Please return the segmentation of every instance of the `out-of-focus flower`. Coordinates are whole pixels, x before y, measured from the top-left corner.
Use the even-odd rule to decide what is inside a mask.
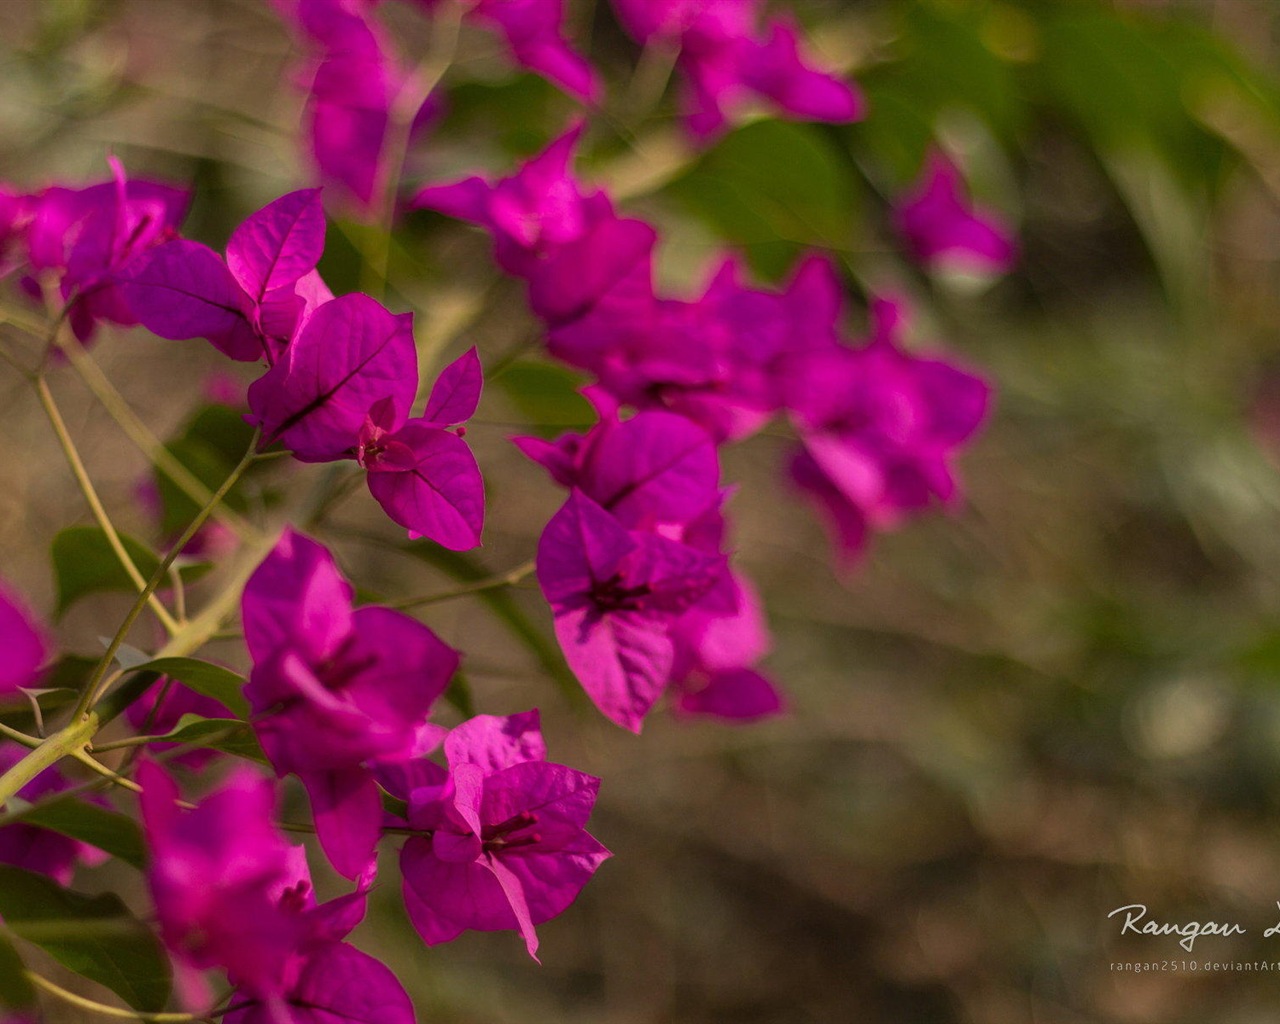
[[[914,257],[933,269],[994,276],[1008,272],[1017,261],[1017,246],[1014,236],[1002,218],[993,212],[976,208],[971,203],[965,183],[958,169],[947,157],[936,151],[929,155],[920,179],[915,188],[895,205],[894,222]]]
[[[685,77],[682,104],[689,132],[700,141],[712,140],[726,129],[739,110],[755,96],[769,101],[783,114],[797,119],[842,123],[862,118],[865,104],[860,92],[852,84],[813,68],[801,53],[796,26],[779,17],[760,24],[764,5],[758,0],[612,0],[621,25],[640,43],[678,51],[678,65]]]

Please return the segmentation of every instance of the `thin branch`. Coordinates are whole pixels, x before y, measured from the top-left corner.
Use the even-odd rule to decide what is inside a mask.
[[[183,494],[198,506],[207,503],[212,493],[209,487],[196,477],[163,443],[137,415],[86,350],[74,339],[64,341],[60,332],[55,337],[57,344],[86,386],[139,451],[181,490]],[[222,505],[212,515],[244,541],[256,533],[254,528],[232,509]]]
[[[425,606],[450,600],[483,591],[516,585],[535,571],[536,565],[532,559],[506,572],[447,591],[389,602],[388,607],[400,610]]]
[[[138,590],[140,607],[150,606],[170,636],[177,631],[178,625],[169,612],[154,594],[154,587],[148,589],[147,582],[124,546],[90,479],[46,381],[42,376],[35,379],[35,388],[41,405],[51,425],[83,495],[121,565]],[[137,616],[133,615],[129,621],[130,626]]]
[[[111,663],[136,619],[140,615],[145,602],[165,578],[171,564],[254,460],[260,432],[256,429],[244,456],[193,519],[183,533],[172,545],[150,578],[144,585],[144,590],[126,616],[98,663],[77,704],[76,715],[84,715],[96,703],[105,687],[101,684]]]
[[[156,1013],[120,1008],[97,1002],[78,995],[63,988],[31,971],[27,970],[23,973],[37,987],[71,1005],[104,1016],[153,1024],[193,1024],[211,1021],[210,1017],[184,1012],[160,1012]]]

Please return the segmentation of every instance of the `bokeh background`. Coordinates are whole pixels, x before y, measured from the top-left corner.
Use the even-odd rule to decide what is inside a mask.
[[[740,563],[760,582],[777,639],[769,667],[790,692],[792,714],[764,725],[735,729],[652,717],[640,739],[621,733],[565,691],[518,629],[549,624],[536,587],[527,582],[494,605],[470,596],[425,607],[421,616],[465,651],[472,699],[480,712],[543,708],[552,757],[604,777],[592,831],[616,853],[570,911],[544,927],[540,968],[510,934],[472,935],[428,952],[398,909],[393,856],[356,941],[392,964],[433,1024],[920,1024],[1099,1021],[1222,1024],[1276,1019],[1280,974],[1114,973],[1117,960],[1280,961],[1280,939],[1262,936],[1280,917],[1280,122],[1279,6],[1267,0],[1125,3],[1088,0],[794,0],[819,54],[856,77],[870,97],[870,118],[848,128],[753,121],[701,156],[682,141],[669,98],[601,3],[569,1],[576,34],[608,79],[612,98],[590,133],[582,171],[660,227],[665,286],[692,294],[719,248],[738,245],[764,281],[780,278],[802,249],[825,248],[839,261],[851,295],[850,333],[861,331],[865,290],[890,286],[914,298],[918,340],[981,369],[999,389],[993,420],[962,461],[966,504],[877,539],[852,575],[834,574],[820,527],[780,486],[784,427],[727,451]],[[289,78],[294,46],[268,5],[251,0],[8,0],[0,5],[0,179],[24,188],[102,178],[109,150],[135,174],[193,183],[197,198],[185,232],[218,248],[245,214],[310,178],[296,138],[301,100]],[[519,287],[497,275],[478,232],[416,214],[395,236],[388,304],[416,311],[424,369],[474,342],[496,373],[469,433],[488,478],[490,518],[478,565],[498,572],[523,562],[562,494],[505,442],[510,434],[586,423],[574,377],[540,360]],[[512,73],[491,37],[469,31],[448,78],[449,113],[412,154],[408,181],[446,180],[479,167],[502,172],[562,129],[575,108],[541,80]],[[910,182],[931,139],[961,160],[980,199],[1016,222],[1025,254],[1016,272],[993,286],[926,278],[903,260],[886,226],[887,202]],[[45,610],[54,600],[47,550],[55,532],[88,517],[24,382],[0,367],[0,567]],[[164,437],[182,433],[205,376],[226,367],[202,344],[159,342],[138,330],[104,335],[95,355],[135,408]],[[329,504],[314,527],[371,594],[446,591],[467,568],[409,549],[360,488]],[[131,532],[160,541],[133,495],[148,466],[69,373],[53,384],[109,505]],[[1120,937],[1112,908],[1145,902],[1159,920],[1236,920],[1246,936],[1201,939],[1189,958],[1168,938]],[[259,514],[279,520],[341,477],[276,465],[248,493]],[[128,602],[109,595],[76,605],[58,626],[63,650],[91,653]],[[368,233],[338,216],[321,270],[337,292],[359,288]],[[425,53],[429,31],[414,10],[386,9],[405,53]],[[79,886],[138,892],[136,876],[112,867],[82,872]]]

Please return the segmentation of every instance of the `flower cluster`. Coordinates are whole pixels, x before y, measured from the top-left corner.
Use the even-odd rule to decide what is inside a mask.
[[[21,287],[35,299],[43,299],[43,280],[56,279],[66,316],[78,340],[89,341],[101,321],[130,327],[140,321],[121,290],[122,279],[146,252],[175,237],[190,200],[187,190],[160,183],[128,179],[120,162],[110,157],[111,180],[79,188],[56,185],[26,196],[7,190],[0,192],[0,275],[22,270]]]
[[[763,0],[613,0],[613,7],[624,28],[639,43],[674,52],[684,77],[681,101],[686,127],[695,138],[707,142],[723,132],[741,107],[755,97],[768,101],[778,112],[797,119],[842,123],[861,119],[865,104],[858,90],[845,81],[812,67],[802,54],[798,30],[789,19],[775,16],[762,25]]]
[[[787,414],[799,438],[787,475],[827,519],[838,559],[851,566],[872,530],[889,529],[935,502],[951,503],[959,493],[950,461],[986,416],[990,388],[977,376],[944,359],[917,355],[903,346],[906,306],[896,300],[873,300],[871,338],[851,345],[842,338],[843,288],[830,262],[816,255],[803,261],[780,291],[748,285],[736,258],[725,259],[699,298],[664,297],[654,286],[655,229],[641,221],[619,216],[608,196],[577,181],[570,165],[583,128],[578,124],[505,179],[473,178],[421,190],[414,204],[481,225],[492,234],[497,264],[527,281],[530,307],[545,325],[548,352],[596,378],[590,390],[602,420],[588,435],[516,442],[573,493],[539,542],[538,573],[568,662],[604,714],[633,730],[665,690],[674,685],[677,708],[729,718],[760,718],[782,706],[775,687],[754,668],[770,644],[750,582],[728,568],[716,445],[751,436],[779,412]],[[909,198],[902,208],[907,245],[951,256],[1001,235],[955,195],[948,206]],[[638,410],[630,420],[619,418],[622,405]]]
[[[375,4],[357,0],[274,0],[274,5],[310,56],[296,71],[306,95],[304,122],[310,154],[320,178],[366,216],[378,207],[400,169],[391,162],[404,157],[392,143],[398,117],[411,138],[423,130],[443,109],[443,100],[434,94],[418,97],[414,73],[404,67],[373,12]],[[466,0],[462,4],[466,19],[498,30],[515,62],[541,75],[585,102],[598,101],[602,87],[587,61],[571,48],[561,33],[564,0]],[[412,0],[429,15],[455,0]],[[405,109],[405,103],[415,103],[418,109]]]
[[[368,472],[369,489],[391,518],[415,536],[426,536],[452,549],[465,550],[479,545],[484,513],[483,481],[469,446],[451,429],[472,416],[482,388],[482,373],[474,350],[441,373],[420,417],[409,417],[419,388],[411,314],[393,315],[369,296],[357,293],[334,298],[315,268],[324,249],[325,223],[318,189],[285,194],[247,219],[229,238],[225,259],[199,243],[180,239],[157,246],[131,267],[122,289],[148,329],[166,339],[205,338],[233,359],[267,362],[267,372],[248,388],[249,420],[262,431],[262,447],[280,443],[304,463],[356,459]]]
[[[433,719],[463,657],[428,626],[398,608],[364,603],[322,543],[285,526],[271,550],[214,611],[238,604],[250,669],[241,694],[224,689],[231,671],[196,661],[210,693],[182,686],[174,657],[118,687],[116,681],[148,666],[121,645],[149,601],[175,642],[206,621],[187,617],[180,589],[171,615],[131,564],[138,602],[87,683],[70,752],[115,781],[137,766],[147,881],[184,1004],[199,1014],[214,1011],[205,971],[223,969],[235,990],[222,1017],[231,1024],[321,1024],[343,1020],[410,1024],[411,1000],[388,968],[345,941],[363,917],[382,842],[404,836],[399,858],[407,916],[428,946],[476,929],[517,931],[536,960],[539,925],[564,912],[611,853],[586,831],[601,780],[548,759],[538,712],[472,716],[450,728]],[[492,234],[497,265],[523,281],[550,354],[586,374],[597,421],[587,431],[511,440],[568,495],[540,533],[534,566],[565,659],[603,715],[634,733],[665,697],[673,713],[747,722],[780,713],[786,700],[761,665],[772,647],[762,602],[733,553],[720,450],[779,420],[794,433],[785,474],[828,522],[839,561],[851,565],[874,533],[959,496],[953,459],[984,421],[989,386],[950,359],[909,349],[905,302],[872,297],[868,337],[847,339],[843,281],[829,259],[811,254],[778,289],[752,284],[735,256],[723,258],[697,297],[665,295],[655,284],[656,230],[574,176],[573,157],[587,126],[577,123],[512,174],[424,187],[411,204],[478,224]],[[0,188],[0,273],[65,316],[82,342],[103,322],[144,326],[163,340],[205,339],[229,359],[261,366],[248,391],[221,395],[254,430],[259,454],[278,445],[301,464],[355,462],[376,502],[410,536],[464,552],[481,544],[485,485],[463,427],[477,410],[485,378],[476,349],[466,350],[421,390],[412,319],[361,293],[335,296],[320,275],[327,228],[320,187],[286,193],[240,223],[222,253],[178,235],[189,194],[166,184],[129,180],[114,159],[111,181],[25,193]],[[378,0],[273,0],[306,49],[304,130],[322,184],[364,214],[393,212],[405,146],[444,101],[402,65],[377,17]],[[811,63],[791,22],[764,19],[760,0],[613,0],[618,21],[638,43],[674,54],[686,127],[698,142],[712,142],[757,100],[792,118],[846,123],[863,115],[859,90]],[[1017,257],[1014,239],[998,217],[972,207],[957,168],[937,153],[889,218],[908,255],[932,269],[1001,274]],[[459,18],[498,31],[513,59],[590,106],[602,100],[602,80],[564,38],[564,0],[415,0],[433,18],[450,2]],[[309,803],[319,848],[351,891],[319,903],[304,852],[278,830],[275,783],[242,765],[190,805],[160,759],[203,773],[223,749],[264,761],[279,779],[296,776]],[[0,827],[0,860],[68,882],[76,865],[103,856],[83,839],[118,845],[113,829],[55,832],[58,815]],[[8,589],[0,586],[0,699],[34,700],[37,731],[44,730],[36,687],[51,656],[46,630]],[[0,771],[25,802],[64,792],[70,779],[10,743],[0,749]],[[117,772],[92,760],[93,700],[108,690],[139,734],[99,749],[135,747]],[[243,535],[211,520],[215,497],[161,564],[180,580],[175,555],[230,553]],[[210,740],[209,722],[245,730],[241,749]],[[143,489],[140,502],[155,511],[159,492]],[[227,625],[218,620],[187,653]]]

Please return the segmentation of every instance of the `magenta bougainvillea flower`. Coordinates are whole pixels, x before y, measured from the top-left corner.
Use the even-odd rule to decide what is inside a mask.
[[[177,340],[204,337],[232,359],[273,363],[312,312],[333,297],[314,270],[324,248],[325,222],[317,188],[286,194],[252,215],[236,229],[228,243],[226,262],[209,248],[193,241],[171,241],[152,250],[131,267],[122,290],[144,326],[160,337]]]
[[[386,400],[390,417],[402,424],[407,418],[417,389],[417,357],[413,339],[411,314],[393,315],[372,298],[359,293],[342,296],[319,306],[270,370],[249,387],[250,422],[262,429],[262,447],[281,443],[303,462],[324,462],[350,457],[373,406]]]
[[[205,1007],[211,1002],[200,971],[223,966],[238,985],[262,996],[277,993],[289,954],[299,940],[298,920],[279,906],[274,894],[290,882],[297,866],[292,848],[271,824],[275,801],[272,785],[248,767],[238,768],[219,789],[207,796],[194,811],[184,813],[177,805],[178,787],[158,766],[146,761],[139,769],[142,821],[150,855],[147,877],[163,940],[174,956],[180,990],[191,1005]]]
[[[37,679],[49,656],[50,647],[43,628],[30,612],[22,600],[0,580],[0,698],[33,684]]]
[[[275,0],[274,5],[311,54],[296,76],[307,96],[303,118],[307,147],[322,183],[332,186],[335,194],[366,216],[374,210],[386,185],[387,140],[392,108],[404,85],[405,73],[374,17],[374,4],[347,0]]]
[[[592,226],[613,218],[612,204],[602,192],[585,190],[570,171],[573,153],[585,126],[579,123],[551,143],[545,150],[522,165],[513,175],[491,182],[476,175],[454,183],[424,188],[413,198],[412,207],[436,211],[480,225],[493,234],[496,261],[504,270],[518,276],[528,276],[540,259],[563,246],[582,237]]]
[[[586,59],[572,49],[563,36],[564,0],[461,0],[468,18],[493,28],[502,35],[515,62],[536,73],[586,103],[598,103],[602,92],[599,80]],[[432,11],[453,0],[415,0],[418,4]]]
[[[725,558],[657,534],[630,530],[583,492],[574,489],[565,505],[549,522],[540,539],[537,554],[537,577],[553,611],[556,635],[568,663],[598,708],[615,723],[638,733],[644,717],[668,685],[676,653],[671,631],[676,620],[721,581],[725,574]]]
[[[393,403],[387,399],[375,404],[361,430],[356,459],[367,471],[370,491],[392,520],[409,529],[410,538],[427,537],[452,550],[466,550],[479,545],[484,513],[483,480],[471,450],[458,434],[448,429],[468,420],[477,408],[484,376],[474,347],[442,371],[431,392],[422,417],[398,421]]]
[[[188,191],[159,183],[127,179],[121,163],[109,157],[113,180],[79,189],[54,186],[30,198],[26,232],[28,265],[35,274],[53,272],[59,276],[61,297],[70,304],[68,319],[78,339],[85,341],[92,337],[97,321],[104,320],[127,326],[139,322],[118,285],[138,255],[175,237],[190,200]]]
[[[678,51],[678,65],[686,78],[681,101],[689,131],[699,140],[708,141],[723,132],[740,109],[755,96],[769,101],[782,113],[797,119],[842,123],[862,118],[865,104],[855,86],[814,68],[801,56],[797,29],[785,19],[775,18],[760,26],[763,4],[758,0],[612,0],[620,23],[638,42]]]
[[[754,721],[781,713],[786,705],[775,683],[754,666],[769,653],[771,641],[760,600],[750,582],[739,573],[731,574],[733,612],[725,614],[721,608],[695,605],[674,624],[675,659],[671,673],[677,694],[674,706],[679,713],[743,722]]]
[[[23,822],[0,827],[0,862],[49,876],[63,886],[70,884],[77,864],[96,865],[108,860],[109,855],[95,848],[59,833]],[[19,790],[16,796],[28,802],[33,802],[70,788],[72,784],[56,765],[47,768]],[[30,751],[13,741],[3,740],[0,744],[0,774],[8,770]],[[99,798],[94,802],[106,803]]]
[[[386,785],[408,800],[409,827],[427,834],[410,838],[401,851],[406,908],[414,925],[428,946],[452,940],[465,930],[518,930],[535,959],[538,943],[535,927],[565,911],[610,852],[584,830],[600,786],[598,778],[546,760],[546,749],[539,728],[538,711],[504,717],[480,715],[451,730],[443,741],[447,769],[426,761],[416,764],[412,788],[405,787],[405,775],[385,775]]]
[[[178,808],[178,788],[159,766],[144,762],[139,771],[144,832],[151,853],[147,876],[163,939],[173,955],[182,998],[194,1009],[207,1012],[212,1001],[201,971],[223,967],[236,988],[226,1019],[245,1024],[329,1024],[336,1021],[385,1021],[389,1024],[412,1024],[414,1017],[408,997],[387,967],[341,941],[363,917],[372,872],[362,875],[356,892],[317,905],[303,847],[290,845],[273,825],[275,798],[272,785],[246,767],[238,768],[225,783],[187,813]]]
[[[740,439],[758,430],[784,404],[779,384],[785,362],[799,353],[835,347],[842,306],[841,288],[828,260],[814,256],[802,262],[785,288],[779,292],[743,285],[740,264],[732,258],[722,263],[702,296],[693,302],[659,298],[652,289],[652,250],[645,252],[633,271],[621,277],[592,302],[588,312],[574,321],[552,325],[548,346],[558,357],[598,375],[601,384],[617,401],[640,408],[667,408],[697,422],[719,441]]]
[[[655,530],[665,525],[683,525],[694,521],[718,500],[720,468],[716,448],[709,433],[686,418],[665,412],[642,412],[623,422],[618,419],[616,408],[603,407],[600,421],[586,436],[570,432],[553,441],[527,437],[514,440],[524,453],[545,467],[555,481],[565,487],[576,488],[629,529]],[[598,390],[591,397],[601,400]]]
[[[788,371],[789,406],[802,443],[790,466],[794,482],[815,501],[829,524],[838,556],[849,566],[861,552],[869,529],[888,529],[937,500],[950,504],[959,494],[950,463],[956,449],[974,434],[986,415],[991,389],[982,379],[942,359],[918,357],[905,351],[898,342],[906,318],[903,305],[884,298],[873,303],[873,338],[860,349],[842,347],[797,358]]]
[[[920,182],[895,205],[894,223],[915,258],[931,268],[995,276],[1008,272],[1017,261],[1017,243],[1005,221],[994,212],[978,209],[971,204],[965,183],[957,167],[942,153],[935,151],[928,155]]]
[[[383,607],[352,608],[353,592],[329,553],[315,541],[288,530],[246,584],[242,601],[242,619],[253,668],[245,693],[255,713],[255,729],[265,752],[279,774],[296,773],[309,791],[320,843],[338,871],[354,878],[367,868],[378,836],[382,812],[371,764],[408,758],[418,750],[418,736],[436,699],[442,694],[457,667],[460,657],[427,627],[404,614]]]

